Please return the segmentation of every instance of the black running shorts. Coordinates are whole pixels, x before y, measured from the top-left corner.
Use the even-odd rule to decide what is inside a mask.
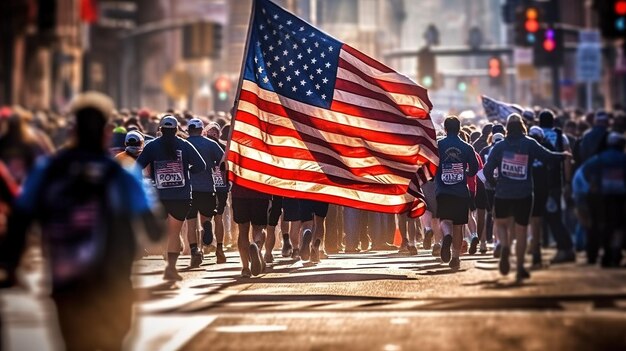
[[[300,201],[302,200],[292,198],[288,198],[284,197],[282,201],[283,217],[283,221],[289,222],[300,221],[301,214],[300,211]]]
[[[522,226],[527,226],[529,223],[530,216],[532,212],[533,198],[532,196],[520,199],[504,199],[496,197],[494,209],[496,219],[503,219],[511,217],[514,217],[515,223]]]
[[[271,226],[277,226],[281,215],[282,213],[282,207],[283,197],[277,196],[272,196],[269,215],[268,220],[268,225]]]
[[[449,220],[453,222],[453,225],[464,225],[468,223],[469,207],[469,197],[462,197],[446,194],[441,194],[437,196],[437,217],[441,220]]]
[[[300,200],[300,220],[304,222],[313,220],[314,216],[323,217],[324,219],[327,215],[329,207],[328,203],[310,200]]]
[[[163,206],[166,213],[171,216],[175,219],[179,221],[183,221],[186,219],[190,209],[191,204],[191,200],[190,199],[186,200],[160,200]]]
[[[232,210],[235,223],[242,224],[249,222],[254,225],[259,225],[264,226],[268,224],[268,219],[270,200],[268,199],[246,198],[232,198]]]
[[[216,211],[217,203],[217,198],[215,193],[211,192],[192,192],[191,206],[188,214],[186,219],[192,219],[197,218],[198,211],[202,216],[211,217],[215,215]]]

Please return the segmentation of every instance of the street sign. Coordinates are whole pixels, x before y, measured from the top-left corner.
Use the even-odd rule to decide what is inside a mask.
[[[579,35],[579,40],[580,40],[576,56],[576,64],[577,82],[596,82],[600,80],[601,76],[602,64],[601,41],[600,32],[591,30],[589,31],[581,31]]]

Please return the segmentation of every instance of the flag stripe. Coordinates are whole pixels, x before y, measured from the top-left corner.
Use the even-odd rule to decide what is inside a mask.
[[[425,110],[428,110],[428,106],[426,106],[422,99],[417,96],[412,94],[396,93],[391,92],[367,81],[359,76],[346,69],[338,67],[337,78],[346,81],[353,82],[377,93],[386,95],[394,102],[403,105],[418,106]]]
[[[346,163],[346,166],[354,167],[373,164],[375,160],[381,165],[403,173],[415,173],[416,165],[430,162],[416,151],[412,154],[401,155],[387,154],[362,147],[329,143],[322,143],[320,139],[294,129],[271,124],[260,120],[256,115],[242,111],[239,120],[243,122],[235,126],[235,130],[245,134],[249,137],[258,139],[269,145],[276,146],[287,146],[293,148],[292,152],[296,153],[303,149],[324,153]]]
[[[399,75],[395,71],[383,64],[371,58],[348,45],[344,44],[342,47],[342,51],[347,54],[358,59],[363,62],[363,63],[380,72],[379,75],[386,74]],[[342,57],[341,53],[339,57]],[[410,81],[409,84],[413,84]]]
[[[426,205],[422,202],[417,203],[413,198],[404,198],[403,203],[397,204],[389,205],[386,198],[381,198],[382,202],[369,202],[365,196],[359,200],[338,196],[332,193],[325,193],[315,192],[309,193],[297,190],[293,190],[281,187],[281,183],[276,181],[274,186],[261,182],[264,180],[269,180],[268,176],[254,171],[260,181],[250,180],[241,176],[237,176],[233,171],[229,175],[229,180],[241,185],[246,188],[255,189],[260,192],[293,198],[300,198],[313,200],[323,202],[339,204],[343,206],[358,208],[371,211],[387,213],[401,213],[409,211],[414,207],[424,210]],[[252,171],[242,170],[241,173],[247,173]]]
[[[361,139],[360,143],[369,142],[415,147],[419,144],[426,147],[431,160],[436,159],[436,145],[434,140],[421,129],[416,127],[398,124],[387,124],[366,119],[361,120],[349,115],[344,116],[346,123],[337,123],[338,118],[332,119],[333,113],[323,109],[312,109],[297,101],[289,102],[280,98],[274,93],[263,90],[255,86],[249,88],[256,89],[256,93],[248,90],[244,83],[244,90],[241,91],[240,100],[252,104],[253,106],[245,105],[250,113],[256,114],[251,109],[257,108],[265,112],[282,117],[287,117],[302,124],[324,131],[335,134],[340,134],[344,137],[352,138],[349,143],[355,142],[354,138]],[[282,105],[267,100],[282,101]],[[411,132],[415,134],[406,134]]]
[[[241,167],[280,175],[281,178],[296,181],[306,181],[314,183],[329,185],[340,185],[350,189],[362,191],[369,191],[374,193],[400,195],[405,193],[409,181],[405,178],[387,172],[382,166],[376,167],[347,169],[325,163],[325,159],[330,159],[321,154],[308,153],[302,150],[297,154],[298,158],[289,157],[288,150],[278,147],[258,149],[259,141],[249,140],[246,145],[234,142],[233,149],[238,151],[241,156]],[[373,171],[368,173],[367,168]],[[319,160],[314,159],[319,156]]]
[[[330,180],[330,176],[320,173],[303,170],[290,170],[261,162],[232,151],[229,155],[229,160],[234,163],[233,172],[238,176],[248,180],[283,189],[296,190],[313,195],[318,192],[324,194],[333,195],[347,199],[357,200],[368,197],[377,202],[393,205],[401,204],[413,196],[406,193],[406,186],[382,184],[373,187],[369,184],[364,183],[338,182]],[[236,151],[240,144],[234,145]]]

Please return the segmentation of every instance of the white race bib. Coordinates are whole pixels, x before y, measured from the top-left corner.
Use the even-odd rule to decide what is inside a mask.
[[[510,179],[519,180],[526,180],[528,175],[528,155],[521,154],[517,154],[512,152],[504,152],[501,165],[501,175]]]
[[[181,188],[185,186],[185,180],[182,159],[182,150],[176,150],[177,156],[177,160],[157,161],[154,162],[155,172],[155,180],[157,189]]]

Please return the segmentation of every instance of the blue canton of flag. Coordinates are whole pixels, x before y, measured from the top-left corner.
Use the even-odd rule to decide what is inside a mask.
[[[329,109],[332,100],[341,43],[269,1],[257,0],[254,16],[253,26],[250,36],[250,46],[245,65],[244,79],[257,83],[262,88],[292,99],[312,105]]]

